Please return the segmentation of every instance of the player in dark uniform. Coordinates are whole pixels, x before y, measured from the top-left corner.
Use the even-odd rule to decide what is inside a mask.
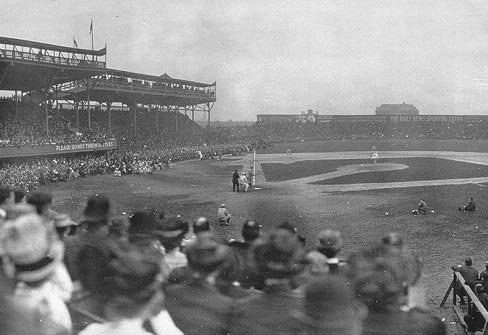
[[[238,169],[236,169],[233,174],[232,177],[233,189],[233,191],[234,193],[237,187],[237,192],[239,192],[239,174],[237,170]]]

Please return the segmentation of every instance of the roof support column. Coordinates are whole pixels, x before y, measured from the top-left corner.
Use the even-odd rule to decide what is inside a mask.
[[[112,133],[112,126],[111,109],[111,102],[107,102],[107,106],[108,122],[108,133],[111,137]]]
[[[131,104],[129,108],[132,109],[133,113],[133,132],[134,138],[137,138],[137,117],[136,108],[135,104]]]
[[[159,138],[159,119],[160,105],[156,105],[155,118],[156,132],[156,134]]]
[[[48,104],[48,97],[46,93],[45,110],[45,118],[46,134],[47,138],[49,135],[49,121]]]
[[[79,106],[80,101],[79,103],[79,101],[75,100],[74,105],[74,107],[76,111],[76,127],[78,130],[79,132],[80,123]]]
[[[194,121],[194,117],[196,106],[194,105],[192,105],[192,110],[191,108],[192,115],[191,113],[192,117],[192,121]]]
[[[211,120],[211,110],[213,106],[213,104],[207,103],[207,110],[208,116],[207,127],[210,128]]]
[[[178,134],[178,121],[179,107],[177,106],[175,106],[175,133]]]
[[[87,98],[87,102],[88,118],[88,129],[91,130],[91,119],[90,102],[90,95],[88,92]]]

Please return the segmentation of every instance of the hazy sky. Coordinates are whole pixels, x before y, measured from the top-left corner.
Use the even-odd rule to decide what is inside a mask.
[[[488,112],[488,0],[382,0],[258,1],[150,0],[127,1],[107,0],[1,0],[0,35],[71,46],[74,35],[80,47],[90,48],[89,24],[93,17],[96,49],[108,45],[108,67],[158,75],[166,72],[172,77],[207,82],[217,81],[217,100],[213,115],[217,120],[240,119],[255,120],[255,115],[261,113],[296,113],[311,107],[323,114],[373,114],[375,107],[383,103],[413,103],[425,114],[479,114]]]

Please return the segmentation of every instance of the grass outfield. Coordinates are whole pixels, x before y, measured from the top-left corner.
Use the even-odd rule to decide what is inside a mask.
[[[484,177],[488,176],[488,166],[463,162],[460,162],[447,159],[428,157],[409,158],[380,159],[380,163],[394,163],[408,165],[407,169],[392,171],[379,171],[363,172],[324,180],[313,183],[316,184],[343,184],[366,183],[397,182],[420,180],[428,180],[453,179],[471,177]],[[324,160],[302,161],[294,162],[289,164],[277,163],[265,163],[261,164],[266,180],[272,182],[289,180],[311,176],[319,174],[332,172],[345,165],[360,164],[370,164],[363,159],[350,159],[346,160]]]
[[[251,157],[226,158],[223,164],[211,161],[191,161],[177,163],[177,168],[157,172],[153,175],[117,177],[109,176],[98,176],[44,186],[40,189],[54,195],[55,210],[69,213],[78,220],[88,196],[96,192],[108,194],[114,202],[114,212],[129,211],[154,207],[166,210],[169,214],[182,214],[190,221],[201,215],[208,216],[213,222],[213,227],[219,235],[225,238],[239,237],[242,221],[246,218],[252,218],[263,224],[266,232],[286,219],[295,224],[301,234],[305,236],[309,247],[313,247],[318,231],[327,228],[342,230],[346,242],[342,255],[346,256],[378,242],[386,232],[395,231],[400,233],[408,246],[418,251],[423,260],[428,302],[435,313],[449,321],[457,320],[449,307],[440,310],[438,306],[452,278],[451,265],[462,262],[466,256],[472,257],[477,268],[481,270],[488,258],[485,246],[488,236],[488,186],[475,184],[371,190],[365,191],[324,193],[316,189],[328,185],[292,186],[280,187],[278,183],[268,182],[259,190],[247,193],[233,193],[231,179],[233,168],[248,167]],[[233,216],[232,225],[228,227],[215,226],[216,210],[221,203],[226,203]],[[423,197],[435,211],[434,215],[414,216],[409,213]],[[474,196],[480,210],[473,213],[460,213],[456,208],[467,201],[468,196]],[[307,170],[299,167],[301,161],[296,168],[266,172],[278,175],[303,173]],[[325,168],[314,165],[308,168],[310,174],[321,174]],[[463,147],[468,143],[463,141],[445,149],[452,150]],[[365,146],[363,141],[348,143],[358,145],[350,150],[360,150]],[[450,160],[450,166],[458,166],[460,175],[469,171]],[[299,143],[291,149],[295,152],[305,149],[305,144]],[[311,143],[311,151],[317,151],[324,143]],[[474,173],[478,167],[475,163],[465,168]],[[411,141],[409,145],[417,145],[428,151],[424,144]],[[451,334],[457,333],[457,326],[449,325]],[[440,144],[433,141],[435,150],[439,150]],[[423,170],[418,166],[419,179]],[[449,169],[445,169],[446,173],[455,173]],[[376,145],[379,150],[384,150],[380,145]],[[367,144],[366,150],[370,150],[370,144]]]

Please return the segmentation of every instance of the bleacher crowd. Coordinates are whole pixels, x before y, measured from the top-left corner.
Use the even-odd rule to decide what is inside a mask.
[[[26,191],[31,191],[41,185],[54,182],[67,181],[74,178],[105,174],[114,174],[119,176],[133,174],[146,174],[169,167],[173,163],[184,160],[205,158],[215,158],[221,155],[249,151],[251,147],[243,143],[239,144],[226,144],[210,146],[204,145],[190,145],[180,146],[184,141],[176,143],[169,143],[155,147],[135,147],[109,153],[92,153],[76,154],[65,156],[56,156],[52,158],[26,158],[5,162],[0,167],[0,184]]]

